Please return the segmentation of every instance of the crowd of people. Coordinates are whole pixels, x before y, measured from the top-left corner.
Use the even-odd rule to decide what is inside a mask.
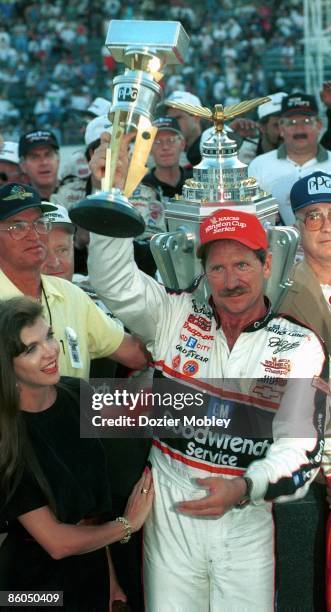
[[[314,97],[304,93],[276,93],[259,109],[254,138],[242,138],[238,154],[250,158],[249,173],[257,177],[262,189],[272,192],[279,205],[279,223],[295,224],[301,232],[304,260],[293,270],[293,284],[276,314],[263,296],[263,284],[270,276],[272,263],[265,230],[255,216],[222,208],[201,222],[198,257],[211,291],[211,303],[199,304],[192,293],[169,294],[158,281],[150,250],[150,236],[167,229],[162,202],[180,192],[193,173],[190,164],[183,166],[181,155],[198,164],[210,129],[204,132],[200,120],[171,105],[171,100],[197,101],[193,93],[176,89],[160,104],[154,126],[157,131],[151,151],[153,164],[131,199],[146,221],[145,233],[134,240],[93,236],[74,226],[69,216],[73,203],[67,194],[89,195],[103,176],[111,126],[105,110],[110,102],[98,97],[90,107],[100,114],[89,120],[85,130],[85,155],[72,159],[76,174],[59,183],[59,142],[49,129],[24,132],[17,143],[4,140],[0,150],[0,255],[2,298],[0,309],[0,342],[6,359],[1,361],[0,391],[5,409],[0,414],[0,475],[4,492],[0,515],[0,526],[7,534],[0,550],[1,590],[63,590],[66,611],[106,612],[109,601],[127,602],[133,611],[204,610],[232,609],[274,610],[276,569],[276,608],[324,609],[325,528],[328,510],[322,466],[324,427],[329,419],[326,407],[330,337],[330,246],[331,166],[328,130],[319,141],[322,126]],[[204,414],[214,418],[225,409],[231,425],[225,436],[217,430],[205,441],[189,427],[173,437],[137,438],[105,439],[102,443],[78,438],[79,378],[129,375],[123,367],[142,372],[150,385],[153,362],[155,385],[165,382],[167,391],[204,390]],[[129,138],[124,138],[115,184],[122,188],[129,157]],[[231,122],[230,135],[247,133],[253,122],[239,119]],[[276,523],[276,558],[273,551],[272,516]],[[330,85],[326,82],[320,95],[327,104]],[[74,256],[84,245],[84,265]],[[142,571],[142,535],[140,527],[145,521]],[[272,156],[272,165],[262,161]],[[17,549],[23,562],[16,561]]]
[[[6,83],[0,129],[0,489],[0,591],[63,591],[65,612],[106,612],[117,607],[137,612],[187,612],[320,610],[326,609],[326,535],[331,489],[326,487],[329,469],[329,358],[331,347],[331,127],[323,129],[316,98],[272,75],[266,75],[259,58],[270,48],[279,49],[280,63],[290,72],[300,51],[302,27],[301,3],[260,2],[257,6],[244,1],[238,11],[229,0],[200,2],[193,8],[183,1],[158,6],[153,0],[122,5],[119,0],[30,3],[16,0],[0,3],[0,76]],[[167,72],[152,128],[155,133],[148,170],[130,198],[144,231],[133,239],[92,234],[73,223],[72,207],[101,186],[112,129],[109,117],[111,82],[118,68],[103,47],[99,58],[90,52],[90,38],[103,42],[109,18],[180,20],[192,38],[187,64]],[[257,108],[255,121],[237,117],[226,126],[227,136],[237,141],[239,159],[248,165],[248,175],[278,203],[277,225],[295,226],[300,234],[301,259],[290,272],[292,282],[275,311],[263,291],[273,266],[266,230],[256,215],[223,202],[201,220],[197,248],[191,254],[202,273],[188,291],[170,291],[162,285],[151,251],[150,237],[168,231],[164,204],[191,183],[194,167],[201,162],[205,145],[216,133],[180,105],[206,106],[220,101],[226,104],[269,93],[270,100]],[[175,407],[161,406],[166,428],[142,439],[128,430],[120,439],[85,435],[93,391],[88,379],[107,378],[147,385],[149,391],[194,397],[189,425]],[[82,148],[70,157],[60,175],[60,154],[64,136],[63,125],[70,125],[73,110]],[[122,190],[133,149],[132,134],[122,138],[113,184]],[[325,82],[320,95],[330,120],[331,83]],[[195,291],[202,282],[208,290],[208,300]]]
[[[212,105],[216,103],[231,104],[246,98],[256,97],[282,89],[291,90],[294,84],[290,74],[295,65],[295,58],[302,53],[303,26],[302,3],[295,0],[275,4],[270,0],[253,3],[247,0],[238,6],[226,0],[219,2],[212,0],[195,2],[194,8],[186,1],[175,1],[160,5],[152,0],[139,3],[128,1],[123,5],[116,0],[102,1],[71,0],[37,3],[23,0],[0,3],[0,126],[7,140],[17,140],[22,130],[51,128],[57,134],[60,144],[70,144],[80,142],[79,122],[81,113],[96,94],[110,98],[112,79],[124,68],[117,65],[104,45],[108,23],[112,19],[179,20],[190,35],[190,48],[184,67],[169,67],[164,85],[166,95],[178,89],[189,90],[203,100],[205,105]],[[269,52],[278,59],[268,65],[263,61]],[[296,75],[295,86],[301,90],[303,82]]]

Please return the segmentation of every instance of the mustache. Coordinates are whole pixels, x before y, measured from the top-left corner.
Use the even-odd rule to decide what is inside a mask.
[[[220,294],[221,297],[234,297],[243,295],[248,292],[247,291],[244,287],[242,287],[238,286],[233,289],[224,289]]]
[[[293,135],[293,139],[307,139],[307,134],[303,133],[298,133]]]

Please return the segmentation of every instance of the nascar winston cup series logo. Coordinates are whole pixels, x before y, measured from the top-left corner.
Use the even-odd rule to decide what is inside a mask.
[[[234,232],[238,228],[245,229],[248,225],[237,216],[230,216],[228,217],[224,217],[221,219],[217,219],[216,217],[212,217],[210,221],[210,225],[208,225],[205,229],[206,234],[212,232],[212,234],[218,234],[221,232]]]

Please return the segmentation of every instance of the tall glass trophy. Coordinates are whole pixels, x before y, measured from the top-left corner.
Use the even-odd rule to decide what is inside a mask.
[[[157,130],[152,125],[155,108],[160,97],[161,89],[159,82],[163,75],[161,71],[167,64],[183,63],[189,41],[187,34],[179,22],[112,20],[109,25],[106,41],[106,45],[116,61],[124,63],[125,67],[124,73],[116,77],[113,82],[113,101],[109,117],[112,123],[111,134],[111,141],[106,154],[105,175],[101,185],[101,190],[79,202],[70,212],[71,220],[81,227],[99,234],[117,237],[127,237],[139,235],[144,229],[144,222],[140,214],[129,202],[129,197],[142,180],[147,171],[146,164]],[[115,174],[124,134],[134,133],[134,143],[123,190],[114,186]]]

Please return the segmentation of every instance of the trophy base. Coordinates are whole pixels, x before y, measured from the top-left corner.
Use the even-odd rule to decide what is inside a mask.
[[[73,223],[82,228],[90,231],[94,233],[111,237],[119,237],[124,238],[137,236],[143,233],[145,226],[144,220],[140,214],[129,202],[119,189],[113,189],[109,192],[101,191],[87,197],[76,204],[69,212],[69,216]]]

